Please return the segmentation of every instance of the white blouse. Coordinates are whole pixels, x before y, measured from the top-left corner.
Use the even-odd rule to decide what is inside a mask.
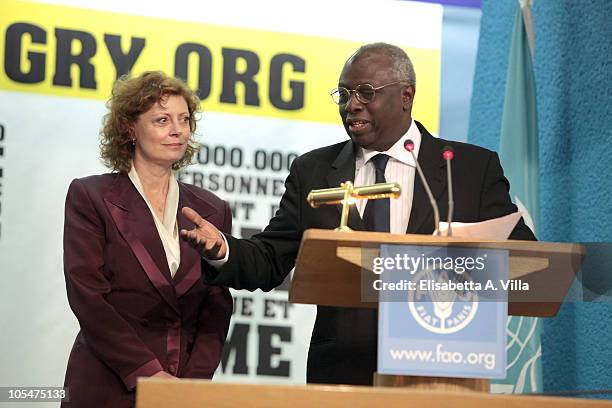
[[[170,177],[164,212],[164,222],[160,221],[150,203],[145,196],[143,187],[135,168],[132,166],[128,176],[146,203],[150,210],[152,215],[165,252],[170,272],[173,278],[180,264],[180,250],[177,220],[177,215],[179,196],[178,182],[174,177]]]

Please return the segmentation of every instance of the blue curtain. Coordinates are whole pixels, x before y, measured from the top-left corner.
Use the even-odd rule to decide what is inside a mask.
[[[547,241],[582,242],[612,242],[612,99],[612,2],[608,0],[535,0],[533,7],[535,38],[534,64],[538,112],[540,180],[540,212],[539,239]],[[568,303],[563,306],[557,317],[545,320],[542,339],[544,391],[612,389],[612,303]],[[481,27],[471,107],[468,141],[494,150],[498,149],[512,26],[516,12],[516,0],[483,0]],[[598,397],[612,398],[611,394]]]

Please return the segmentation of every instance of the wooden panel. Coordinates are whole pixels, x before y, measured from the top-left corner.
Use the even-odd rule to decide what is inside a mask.
[[[597,408],[612,408],[612,402],[569,398],[492,395],[478,392],[447,392],[378,387],[332,386],[286,386],[229,384],[215,383],[202,380],[170,380],[143,378],[138,380],[136,408],[159,408],[176,407],[187,408],[206,407],[229,408],[286,408],[339,407],[362,408],[381,407],[388,408],[403,407],[452,408]]]
[[[374,385],[385,387],[402,387],[405,389],[417,390],[444,391],[464,392],[468,391],[477,392],[484,392],[488,393],[490,390],[490,380],[486,379],[472,378],[429,377],[425,376],[386,375],[374,373]]]

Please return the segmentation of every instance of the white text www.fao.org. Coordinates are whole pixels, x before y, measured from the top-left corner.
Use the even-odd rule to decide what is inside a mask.
[[[495,369],[495,354],[491,353],[478,353],[472,352],[465,354],[458,351],[449,351],[443,350],[443,344],[437,344],[435,351],[430,350],[392,349],[389,350],[393,360],[400,360],[443,363],[450,364],[461,364],[480,365],[489,370]]]

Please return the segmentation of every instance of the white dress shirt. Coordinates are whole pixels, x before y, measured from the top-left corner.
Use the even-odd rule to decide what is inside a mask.
[[[416,167],[412,156],[404,147],[405,140],[410,139],[414,142],[414,153],[417,158],[421,141],[421,135],[413,119],[409,129],[389,150],[381,152],[369,150],[360,147],[357,151],[354,186],[374,184],[376,176],[374,163],[369,159],[380,153],[386,154],[390,157],[385,170],[385,178],[388,183],[397,182],[401,187],[401,196],[397,199],[390,199],[390,233],[405,234],[409,221],[412,205]],[[368,200],[358,200],[356,206],[362,218]]]
[[[180,264],[180,250],[177,220],[177,215],[179,196],[178,182],[172,175],[169,179],[169,183],[164,212],[164,218],[163,222],[157,217],[156,213],[145,195],[143,187],[136,170],[133,165],[128,176],[146,203],[150,210],[163,246],[171,275],[174,276]]]

